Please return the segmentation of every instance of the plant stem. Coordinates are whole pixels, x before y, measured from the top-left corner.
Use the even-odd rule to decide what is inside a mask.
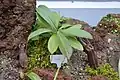
[[[59,66],[55,75],[54,80],[56,80],[60,69],[60,68]]]

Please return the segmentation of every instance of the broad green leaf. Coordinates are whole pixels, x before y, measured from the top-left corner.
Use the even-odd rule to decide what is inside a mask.
[[[48,23],[53,30],[56,30],[55,24],[53,23],[56,23],[52,21],[55,21],[51,19],[55,18],[51,16],[52,14],[53,13],[49,10],[50,9],[43,5],[40,5],[36,10],[39,15]]]
[[[35,36],[35,37],[31,39],[32,41],[39,40],[39,36]]]
[[[26,75],[32,80],[41,80],[39,76],[35,73],[33,72],[31,72]]]
[[[56,34],[53,34],[50,38],[48,42],[48,49],[52,55],[57,49],[59,44],[58,38]]]
[[[76,49],[84,51],[83,50],[83,46],[82,45],[76,38],[72,37],[68,37],[69,42],[72,47]]]
[[[92,35],[88,32],[80,29],[78,25],[78,28],[77,26],[73,27],[75,26],[71,27],[67,29],[61,30],[64,34],[71,36],[75,36],[80,37],[92,39]]]
[[[37,25],[40,25],[42,27],[50,27],[50,26],[38,13],[37,11],[36,14],[37,18],[38,22],[37,20]]]
[[[61,17],[58,13],[54,12],[52,12],[52,15],[51,13],[50,18],[54,24],[56,28],[58,28],[59,22]]]
[[[70,24],[62,24],[62,26],[58,29],[64,29],[71,26]]]
[[[58,34],[59,40],[59,48],[62,54],[68,58],[68,60],[71,56],[73,51],[72,52],[72,47],[70,45],[68,40],[62,33],[58,31],[57,36]]]
[[[43,29],[39,29],[31,33],[28,38],[28,42],[31,38],[33,38],[41,34],[48,32],[52,32],[52,31],[48,29],[42,28]]]
[[[81,24],[77,24],[72,26],[73,27],[81,28],[83,26]]]

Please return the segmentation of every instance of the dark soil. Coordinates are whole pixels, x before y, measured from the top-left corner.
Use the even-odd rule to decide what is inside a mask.
[[[31,29],[32,25],[34,21],[35,13],[34,15],[35,9],[35,0],[0,0],[0,80],[19,80],[19,70],[21,67],[24,68],[27,66],[27,59],[26,52],[27,48],[26,48],[28,33]]]

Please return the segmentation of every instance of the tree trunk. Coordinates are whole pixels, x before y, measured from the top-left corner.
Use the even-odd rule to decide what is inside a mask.
[[[26,47],[27,43],[27,38],[31,29],[33,22],[34,24],[35,18],[35,0],[0,0],[0,80],[19,80],[19,72],[20,68],[25,68],[27,65]]]

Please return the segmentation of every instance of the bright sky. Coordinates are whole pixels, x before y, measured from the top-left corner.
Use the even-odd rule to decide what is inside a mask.
[[[120,2],[76,2],[72,3],[71,1],[37,1],[37,6],[40,5],[45,5],[50,8],[120,8]]]

